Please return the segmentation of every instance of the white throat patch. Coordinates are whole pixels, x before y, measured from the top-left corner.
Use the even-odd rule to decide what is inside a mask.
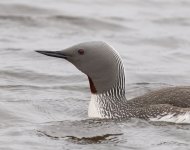
[[[88,116],[91,118],[103,118],[100,113],[100,112],[97,100],[97,95],[93,94],[91,94],[91,99],[88,110]]]

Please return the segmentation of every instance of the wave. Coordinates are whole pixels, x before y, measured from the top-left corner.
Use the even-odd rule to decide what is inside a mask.
[[[122,25],[120,20],[117,21],[112,19],[102,17],[102,18],[91,17],[91,16],[85,17],[87,16],[69,15],[63,14],[63,12],[59,12],[56,10],[52,10],[41,8],[24,5],[4,5],[0,4],[0,18],[1,26],[8,24],[10,27],[10,25],[14,25],[15,27],[15,23],[16,23],[23,26],[42,27],[50,27],[63,28],[68,26],[71,27],[78,27],[82,30],[121,30],[126,29],[126,27]]]
[[[177,25],[182,26],[189,26],[190,24],[190,18],[188,17],[167,17],[169,18],[164,18],[152,20],[154,21],[152,22],[160,25],[170,25],[168,26],[173,25],[179,26]]]
[[[76,81],[75,84],[79,83],[84,81],[84,78],[82,76],[78,75],[61,75],[47,74],[39,73],[34,71],[23,69],[16,69],[14,70],[0,70],[0,78],[4,79],[5,81],[18,80],[16,81],[21,82],[22,80],[22,84],[25,83],[24,85],[27,85],[29,83],[34,83],[38,85],[41,83],[54,84],[68,84],[73,83],[73,80]]]
[[[14,26],[14,23],[18,23],[24,26],[43,27],[59,27],[63,28],[65,26],[72,25],[70,26],[77,27],[77,26],[80,27],[83,31],[84,29],[95,30],[102,30],[100,29],[107,30],[122,30],[127,28],[121,25],[122,24],[117,24],[110,21],[103,20],[92,18],[83,17],[79,16],[70,16],[62,15],[44,16],[38,16],[40,17],[34,16],[29,16],[23,15],[25,16],[19,15],[0,15],[0,21],[5,23],[6,24],[8,20],[8,23],[12,22]]]
[[[125,27],[120,24],[117,24],[110,21],[106,20],[103,18],[104,19],[91,18],[79,16],[74,16],[58,15],[54,15],[56,16],[51,16],[46,19],[61,23],[67,23],[79,26],[84,28],[95,29],[117,29],[115,30],[121,29],[125,29]]]
[[[72,143],[83,144],[89,144],[108,143],[119,143],[123,141],[119,138],[124,134],[122,132],[115,122],[110,120],[87,119],[86,119],[85,120],[77,121],[67,121],[55,122],[51,122],[46,125],[41,127],[38,131],[38,135],[40,136],[44,136],[57,140],[65,140]]]
[[[55,10],[51,10],[38,7],[31,6],[20,4],[0,4],[0,14],[3,15],[16,15],[20,16],[18,15],[27,16],[29,15],[33,16],[31,15],[35,16],[39,16],[51,14],[55,14],[56,12]]]

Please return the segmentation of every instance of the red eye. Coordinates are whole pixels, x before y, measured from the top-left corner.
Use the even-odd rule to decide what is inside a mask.
[[[79,49],[78,52],[78,54],[83,55],[84,54],[84,50],[83,49]]]

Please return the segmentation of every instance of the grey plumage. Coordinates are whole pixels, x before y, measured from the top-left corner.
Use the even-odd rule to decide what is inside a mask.
[[[161,121],[180,122],[190,123],[190,87],[179,87],[165,88],[157,91],[151,92],[142,96],[130,100],[126,100],[125,93],[125,75],[124,68],[121,57],[119,55],[112,47],[104,42],[98,42],[87,42],[78,44],[61,51],[56,52],[46,51],[37,51],[40,53],[50,56],[64,58],[73,64],[80,70],[87,75],[89,79],[92,96],[89,108],[89,117],[110,118],[130,118],[134,117],[138,118],[147,119],[156,118]]]

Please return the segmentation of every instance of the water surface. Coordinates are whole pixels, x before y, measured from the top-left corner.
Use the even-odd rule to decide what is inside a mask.
[[[0,125],[0,149],[5,150],[31,150],[35,149],[38,150],[91,149],[131,149],[140,150],[145,149],[156,150],[163,149],[168,150],[178,149],[182,150],[190,149],[190,125],[181,125],[161,123],[156,123],[135,119],[121,121],[99,120],[92,120],[87,117],[87,111],[90,95],[88,84],[87,77],[65,60],[46,57],[33,51],[41,49],[50,50],[59,50],[80,42],[95,40],[102,40],[107,42],[117,49],[123,59],[126,71],[126,91],[128,99],[138,96],[150,91],[164,87],[168,87],[180,85],[190,85],[190,66],[190,14],[190,2],[186,0],[104,0],[67,0],[63,1],[53,0],[40,0],[36,1],[32,0],[0,0],[0,7],[0,116],[1,120]]]

